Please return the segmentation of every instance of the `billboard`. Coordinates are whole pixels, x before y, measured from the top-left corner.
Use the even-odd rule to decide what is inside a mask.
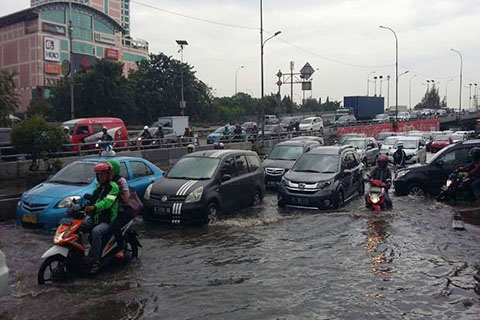
[[[114,49],[108,48],[106,48],[105,51],[105,57],[106,59],[119,60],[119,51]]]
[[[363,133],[368,136],[375,137],[382,132],[406,132],[414,130],[425,131],[438,131],[440,128],[440,119],[427,119],[429,120],[410,121],[402,122],[398,122],[397,125],[398,125],[397,130],[394,130],[392,123],[376,124],[364,125],[360,125],[341,127],[337,128],[337,132],[339,136],[349,133]]]
[[[49,37],[44,37],[44,59],[45,61],[49,61],[60,62],[60,40],[58,39],[53,38]]]

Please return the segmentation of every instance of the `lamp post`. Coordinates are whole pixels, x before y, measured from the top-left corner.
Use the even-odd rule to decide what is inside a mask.
[[[184,100],[184,81],[183,62],[183,54],[184,46],[188,45],[188,42],[185,40],[176,40],[176,42],[180,47],[179,51],[181,54],[181,69],[182,67],[181,74],[181,99],[180,103],[181,115],[184,116],[185,111],[186,107],[186,103]]]
[[[264,47],[266,42],[273,38],[277,36],[282,32],[280,31],[275,32],[272,36],[268,38],[264,41],[263,38],[263,0],[260,0],[260,31],[261,53],[261,99],[265,98],[264,97]],[[264,111],[263,100],[262,103],[261,109],[262,133],[262,148],[264,145],[264,130],[265,124],[264,115]]]
[[[477,109],[478,107],[478,88],[477,83],[474,83],[474,108]]]
[[[470,89],[469,94],[469,110],[471,109],[472,101],[472,85],[474,84],[470,83],[469,84],[469,91]]]
[[[396,95],[395,100],[396,100],[395,119],[395,128],[398,118],[398,38],[394,30],[388,27],[384,26],[378,26],[381,28],[386,29],[390,31],[394,34],[395,38],[396,50],[396,55],[395,53],[396,60],[395,64],[396,72]]]
[[[380,84],[379,93],[379,97],[382,97],[382,85],[384,81],[383,78],[383,76],[379,76],[378,79],[379,77],[379,86]]]
[[[409,80],[409,108],[411,111],[411,87],[412,79],[416,77],[417,77],[416,73],[415,75],[411,76]]]
[[[69,0],[69,15],[68,28],[69,50],[69,62],[71,70],[70,71],[69,79],[70,99],[70,115],[71,119],[74,119],[74,108],[75,110],[74,104],[75,106],[74,97],[74,69],[72,65],[73,59],[73,40],[72,33],[73,35],[72,13],[72,4],[71,0]]]
[[[375,76],[374,77],[374,96],[376,96],[377,88],[377,78],[379,77]]]
[[[459,51],[452,48],[451,51],[455,52],[459,55],[460,59],[460,73],[459,98],[459,114],[461,114],[462,95],[462,82],[463,64],[463,58],[460,52]]]
[[[236,70],[235,77],[235,97],[237,94],[237,81],[238,71],[244,68],[243,64],[242,66],[241,66]]]
[[[376,74],[376,71],[372,71],[374,72],[369,73],[367,77],[367,96],[369,96],[369,85],[370,81],[369,79],[370,75],[374,74],[375,72]]]

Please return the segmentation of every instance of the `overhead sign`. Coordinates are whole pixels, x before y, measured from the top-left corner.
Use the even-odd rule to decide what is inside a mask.
[[[114,49],[108,48],[106,48],[105,51],[105,58],[114,60],[118,60],[119,58],[119,51]]]
[[[94,34],[94,38],[96,42],[98,42],[110,44],[115,45],[115,36],[113,35],[96,32]]]
[[[302,79],[308,80],[315,71],[311,65],[307,62],[300,71]]]
[[[60,40],[58,39],[48,37],[44,37],[44,58],[47,62],[48,61],[60,62]]]
[[[302,82],[302,90],[304,91],[308,91],[312,90],[312,82],[310,81],[304,81],[306,82]]]
[[[55,75],[59,75],[61,72],[61,68],[59,64],[51,63],[45,63],[44,69],[46,74]]]
[[[66,27],[64,26],[53,24],[45,22],[42,22],[42,31],[43,31],[56,34],[66,35]]]

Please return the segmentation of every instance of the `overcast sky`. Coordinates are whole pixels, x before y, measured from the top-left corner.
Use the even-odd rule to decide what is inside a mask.
[[[418,102],[426,91],[425,80],[431,79],[439,83],[441,98],[445,95],[447,82],[449,106],[458,107],[460,57],[449,48],[459,49],[463,56],[464,87],[476,82],[480,85],[480,43],[478,36],[480,29],[480,7],[477,0],[433,0],[429,1],[409,0],[304,0],[300,1],[284,0],[264,0],[264,23],[265,39],[278,30],[282,31],[281,35],[265,44],[265,93],[276,92],[276,73],[280,70],[285,73],[289,72],[290,61],[295,61],[295,73],[308,61],[317,70],[313,76],[313,97],[340,100],[347,95],[367,95],[367,75],[375,70],[377,75],[390,76],[390,105],[395,105],[395,39],[393,33],[378,26],[384,25],[396,30],[399,42],[399,73],[410,71],[399,79],[399,105],[409,105],[409,82],[412,76],[412,105]],[[259,0],[131,0],[131,36],[150,41],[150,52],[162,52],[180,59],[175,39],[186,39],[190,44],[184,49],[184,60],[193,66],[199,78],[212,87],[216,96],[231,96],[234,92],[235,72],[241,65],[246,67],[238,71],[238,90],[260,97],[260,61]],[[0,0],[0,16],[28,8],[30,0]],[[200,21],[173,14],[175,13],[245,28],[234,27]],[[463,107],[469,107],[469,88],[463,88]],[[302,93],[300,86],[295,84],[294,95],[295,101],[301,101]],[[282,95],[290,93],[290,85],[282,85]],[[387,96],[387,82],[384,81],[381,95]],[[373,82],[370,87],[370,95],[374,90]],[[380,87],[377,83],[377,95]]]

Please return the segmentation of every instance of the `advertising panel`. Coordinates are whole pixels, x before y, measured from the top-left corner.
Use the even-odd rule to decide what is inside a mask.
[[[94,33],[94,38],[96,42],[98,42],[110,44],[115,45],[115,35],[106,34],[97,32]]]
[[[118,60],[119,58],[119,51],[114,49],[108,48],[106,48],[105,51],[105,58],[114,60]]]
[[[59,64],[49,63],[45,63],[44,69],[46,74],[57,75],[59,75],[61,72],[61,67]]]
[[[378,124],[351,126],[341,127],[337,128],[337,132],[339,136],[349,133],[363,133],[367,136],[376,137],[379,133],[384,132],[408,132],[413,130],[426,131],[438,131],[440,128],[440,119],[430,119],[428,120],[410,121],[402,122],[398,122],[397,130],[394,130],[392,123]]]
[[[43,31],[56,34],[66,35],[66,27],[64,26],[54,24],[45,22],[42,22],[42,31]]]
[[[49,61],[60,62],[60,40],[58,39],[48,37],[44,37],[44,59],[45,61]]]

